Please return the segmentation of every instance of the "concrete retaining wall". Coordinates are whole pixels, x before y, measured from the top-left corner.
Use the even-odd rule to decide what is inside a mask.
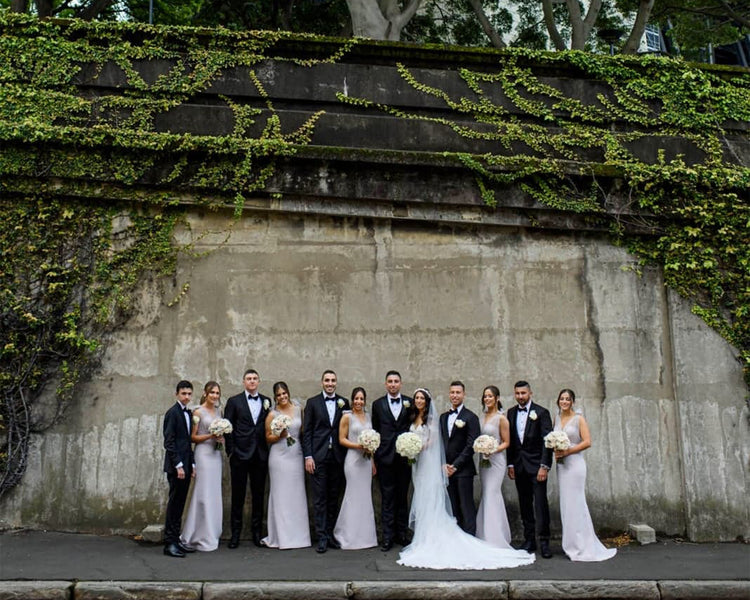
[[[587,452],[589,506],[597,529],[621,532],[632,522],[646,522],[662,533],[687,535],[694,540],[728,540],[750,536],[750,512],[746,498],[750,450],[746,389],[733,349],[689,311],[689,305],[664,289],[660,271],[647,269],[638,277],[633,258],[598,234],[543,232],[486,226],[437,226],[433,223],[266,212],[247,213],[223,245],[229,214],[193,211],[181,239],[199,239],[198,251],[211,250],[207,257],[183,258],[171,288],[162,292],[156,284],[144,285],[138,314],[107,345],[100,370],[81,390],[64,423],[33,441],[25,480],[0,502],[0,526],[129,533],[162,520],[167,488],[162,472],[161,417],[172,402],[176,380],[188,377],[199,390],[209,378],[221,382],[223,398],[238,391],[245,367],[259,369],[264,394],[278,378],[289,382],[293,397],[302,400],[318,392],[321,370],[332,367],[339,374],[339,391],[347,396],[354,385],[365,385],[370,401],[382,393],[385,370],[400,369],[406,393],[418,386],[429,386],[443,408],[450,380],[460,377],[466,384],[470,408],[477,410],[483,385],[499,385],[505,407],[510,405],[514,380],[529,379],[537,402],[552,409],[559,388],[573,387],[592,430],[593,446]],[[504,489],[510,520],[517,533],[519,524],[516,492],[507,480]],[[165,306],[184,282],[190,282],[190,292],[173,308]],[[552,475],[553,522],[558,524],[556,478]],[[225,488],[225,518],[230,500]]]

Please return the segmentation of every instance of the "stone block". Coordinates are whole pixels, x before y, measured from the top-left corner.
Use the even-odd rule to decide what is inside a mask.
[[[508,597],[511,600],[554,600],[567,599],[584,600],[589,599],[630,600],[634,599],[643,600],[660,600],[660,595],[656,582],[636,580],[614,581],[560,581],[548,580],[546,581],[510,581]]]
[[[164,524],[152,524],[147,526],[142,530],[141,535],[144,541],[154,543],[161,543],[163,540],[163,536]]]
[[[637,540],[642,545],[648,544],[656,542],[655,530],[651,527],[645,524],[629,524],[629,534]]]
[[[347,582],[332,582],[306,581],[304,582],[247,582],[225,583],[205,583],[203,590],[203,600],[298,600],[302,598],[306,600],[344,600],[350,597]]]
[[[662,581],[658,583],[662,600],[712,600],[718,598],[725,600],[747,600],[750,596],[750,581]]]
[[[203,583],[171,582],[143,582],[121,581],[102,581],[100,582],[80,582],[74,587],[73,600],[132,600],[136,598],[140,600],[201,600]]]
[[[70,600],[72,587],[72,582],[68,581],[0,581],[0,600]]]
[[[462,600],[468,598],[475,600],[500,600],[508,597],[508,584],[504,581],[455,581],[451,582],[441,581],[403,581],[399,582],[387,581],[362,581],[350,583],[351,600],[422,600],[426,598],[433,600]]]

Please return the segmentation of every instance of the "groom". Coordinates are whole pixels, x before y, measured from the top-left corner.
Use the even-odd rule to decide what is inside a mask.
[[[476,510],[473,494],[473,479],[476,473],[473,457],[474,452],[473,447],[474,441],[480,434],[479,418],[464,405],[465,387],[461,381],[452,381],[449,390],[449,397],[452,408],[440,416],[441,434],[447,463],[445,467],[448,478],[448,493],[453,513],[461,529],[472,535],[476,534]]]
[[[525,540],[521,548],[530,553],[536,552],[535,534],[538,533],[542,558],[551,558],[552,554],[549,547],[549,529],[550,521],[547,494],[547,480],[552,458],[552,450],[544,447],[544,437],[553,429],[550,414],[545,408],[531,402],[532,392],[527,381],[518,381],[514,386],[514,395],[517,405],[508,410],[508,419],[510,427],[510,444],[507,451],[508,475],[510,479],[515,480],[519,501]]]
[[[308,399],[305,406],[302,439],[302,448],[305,459],[305,470],[311,477],[311,482],[314,512],[314,524],[318,542],[316,549],[317,553],[325,553],[329,547],[337,549],[341,547],[332,535],[338,512],[339,495],[344,479],[343,465],[346,451],[339,443],[339,424],[344,410],[349,410],[349,404],[346,399],[336,394],[337,376],[332,370],[325,370],[321,379],[323,392]]]
[[[409,544],[408,523],[408,492],[411,479],[411,467],[406,459],[395,452],[396,439],[400,434],[408,431],[410,424],[410,410],[412,399],[401,394],[401,377],[399,371],[391,370],[386,373],[385,384],[387,394],[375,400],[372,406],[372,427],[381,435],[381,443],[374,456],[381,490],[381,523],[382,533],[381,550],[385,552],[391,549],[394,542],[404,545]]]
[[[265,436],[265,419],[270,407],[270,399],[258,393],[260,377],[256,370],[248,369],[243,376],[243,392],[229,398],[226,405],[224,417],[230,421],[233,427],[231,434],[225,436],[226,452],[229,457],[231,476],[231,536],[228,547],[233,549],[238,547],[242,528],[244,507],[248,478],[250,482],[252,507],[251,518],[251,530],[253,543],[261,548],[261,533],[266,480],[268,473],[268,459],[269,451]]]

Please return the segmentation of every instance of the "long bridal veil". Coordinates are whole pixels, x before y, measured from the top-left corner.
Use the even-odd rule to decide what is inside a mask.
[[[414,532],[412,543],[402,549],[398,563],[405,566],[439,569],[496,569],[516,567],[533,563],[535,556],[522,551],[496,548],[460,529],[452,512],[447,491],[448,479],[444,471],[445,456],[439,425],[439,417],[431,401],[426,423],[415,431],[422,437],[423,447],[413,468],[414,491],[410,513],[410,526]]]

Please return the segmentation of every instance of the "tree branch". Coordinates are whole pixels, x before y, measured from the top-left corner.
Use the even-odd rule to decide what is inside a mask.
[[[625,43],[622,49],[622,54],[632,54],[636,53],[640,45],[641,40],[644,34],[655,0],[640,0],[638,10],[635,21],[628,38]]]
[[[482,2],[481,0],[469,0],[469,2],[476,15],[483,30],[491,41],[494,47],[499,48],[504,48],[506,45],[501,37],[490,22],[483,9]]]
[[[543,13],[545,25],[552,41],[558,51],[566,50],[566,45],[564,40],[560,34],[555,23],[552,4],[551,0],[542,0]]]

